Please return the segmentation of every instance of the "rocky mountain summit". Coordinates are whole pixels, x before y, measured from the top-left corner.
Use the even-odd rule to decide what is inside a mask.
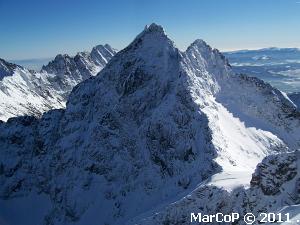
[[[50,62],[39,72],[29,70],[21,66],[7,62],[1,59],[0,60],[0,120],[6,121],[8,118],[16,116],[25,115],[41,116],[45,112],[52,109],[64,108],[67,98],[73,87],[82,81],[92,76],[95,76],[106,64],[117,51],[106,44],[105,46],[100,45],[93,48],[91,52],[84,52],[78,53],[74,58],[67,55],[57,55],[54,60]]]
[[[203,212],[238,209],[243,213],[249,205],[237,205],[247,199],[244,194],[250,192],[257,198],[261,198],[263,202],[252,207],[257,211],[266,209],[267,195],[278,196],[282,186],[291,184],[297,194],[294,181],[299,175],[296,153],[287,153],[296,151],[300,144],[300,115],[293,103],[281,92],[261,80],[243,75],[235,75],[225,57],[218,50],[213,49],[202,40],[197,40],[189,46],[185,52],[181,52],[168,37],[161,26],[152,23],[142,31],[129,46],[117,53],[97,76],[92,76],[79,84],[71,92],[65,109],[51,110],[38,118],[27,116],[12,118],[0,125],[0,203],[7,212],[12,206],[17,212],[21,204],[38,204],[44,207],[36,219],[41,224],[99,224],[112,225],[135,224],[141,221],[151,224],[185,224],[190,208],[182,209],[188,204]],[[250,180],[234,179],[236,184],[241,184],[239,195],[233,195],[240,200],[235,205],[231,198],[236,189],[227,190],[210,185],[209,181],[215,176],[239,174],[253,174],[250,189],[245,189],[244,184],[250,184]],[[78,61],[62,56],[58,56],[58,66],[48,65],[48,71],[63,71],[71,74],[70,69],[62,69],[59,62],[66,60],[69,66]],[[273,178],[273,172],[267,169],[273,160],[282,162],[284,166],[275,162],[273,167],[281,176]],[[32,219],[24,216],[21,224],[29,224]],[[14,220],[2,214],[3,221]],[[278,207],[284,207],[288,202],[281,201]],[[271,158],[266,159],[257,167],[258,163],[266,156]]]

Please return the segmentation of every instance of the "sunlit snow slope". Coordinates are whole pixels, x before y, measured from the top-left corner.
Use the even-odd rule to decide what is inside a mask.
[[[266,194],[276,194],[279,186],[291,179],[294,185],[299,175],[294,173],[296,169],[296,156],[286,151],[296,151],[300,143],[300,116],[294,104],[279,91],[259,79],[235,75],[224,56],[201,40],[197,40],[184,52],[179,51],[160,26],[153,24],[144,29],[129,46],[116,54],[99,74],[88,79],[78,85],[72,90],[65,109],[48,111],[39,118],[25,116],[11,119],[6,123],[0,123],[0,198],[6,203],[0,202],[7,210],[0,216],[7,221],[13,219],[8,216],[9,208],[13,207],[13,199],[22,198],[22,202],[45,201],[37,197],[28,198],[33,194],[47,196],[51,205],[45,204],[44,212],[40,218],[41,224],[95,224],[123,225],[143,221],[152,224],[185,224],[186,214],[189,210],[196,208],[205,212],[213,212],[219,209],[232,210],[233,199],[245,195],[244,191],[233,198],[228,190],[232,191],[237,187],[230,183],[222,189],[221,177],[227,174],[237,181],[239,189],[252,185],[254,194],[258,191],[257,198],[262,198]],[[264,192],[266,188],[265,179],[275,177],[273,172],[268,176],[269,171],[264,168],[272,165],[272,157],[264,160],[261,167],[256,165],[266,156],[280,152],[283,158],[275,158],[278,162],[282,162],[284,167],[273,166],[275,171],[286,168],[282,171],[293,175],[279,177],[277,186],[271,188],[271,192]],[[16,212],[17,216],[24,216],[23,221],[30,221],[27,215]],[[51,71],[61,71],[61,66],[51,67]],[[242,212],[247,209],[240,205],[233,205]],[[238,177],[243,172],[248,176],[242,180]],[[256,207],[258,211],[265,206],[264,202]],[[185,195],[188,202],[179,200]],[[250,178],[257,166],[257,174]],[[169,204],[178,200],[180,204]],[[192,204],[191,209],[186,205]],[[202,191],[198,192],[198,186]]]
[[[43,113],[51,109],[64,108],[68,96],[74,86],[86,79],[97,74],[106,64],[117,51],[113,49],[108,45],[99,45],[94,47],[91,52],[84,52],[78,53],[74,58],[67,55],[57,55],[53,61],[52,61],[39,72],[32,71],[25,68],[5,61],[0,58],[0,120],[6,121],[8,118],[23,115],[30,115],[39,116]]]

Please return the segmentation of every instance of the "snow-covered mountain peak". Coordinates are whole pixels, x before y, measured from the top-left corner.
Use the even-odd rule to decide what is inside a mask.
[[[109,44],[104,44],[106,45],[98,45],[94,47],[93,47],[92,51],[98,51],[102,53],[108,52],[109,53],[112,55],[114,55],[115,54],[117,50],[113,49]]]
[[[173,47],[174,47],[174,43],[170,40],[162,27],[162,26],[153,23],[149,26],[146,26],[144,30],[138,35],[137,36],[134,40],[127,48],[135,48],[139,46],[139,45],[143,43],[143,44],[147,49],[147,46],[146,45],[154,47],[156,43],[157,45],[156,47],[160,48],[164,45],[170,45]]]
[[[0,82],[2,78],[3,80],[3,77],[12,75],[13,73],[13,72],[17,66],[17,65],[8,62],[3,59],[0,58]]]
[[[67,54],[58,54],[56,57],[45,66],[42,67],[42,71],[46,71],[46,72],[51,74],[62,75],[69,74],[71,73],[70,68],[72,65],[72,58]]]
[[[199,88],[201,85],[202,92],[211,93],[211,94],[216,93],[220,90],[220,87],[224,79],[227,79],[227,77],[233,75],[231,68],[226,59],[220,52],[216,49],[211,48],[204,40],[198,39],[191,44],[184,53],[184,62],[185,62],[184,66],[189,72],[190,76],[197,76],[191,80],[199,80]]]
[[[117,50],[112,47],[108,44],[106,44],[108,43],[104,44],[104,47],[110,51],[112,52],[116,52]]]
[[[205,63],[209,63],[213,64],[211,66],[215,67],[222,66],[220,67],[226,66],[230,67],[228,62],[224,55],[221,54],[218,49],[214,49],[203,40],[201,39],[197,39],[187,48],[186,53],[188,54],[192,54],[194,58],[201,57],[203,57],[201,58],[207,62]]]
[[[93,48],[90,54],[91,58],[92,61],[96,64],[100,66],[104,67],[109,60],[110,59],[116,54],[117,50],[113,49],[110,45],[106,44],[104,45],[98,45]]]
[[[211,50],[213,49],[202,39],[197,39],[187,48],[196,47],[200,49],[204,49]]]
[[[137,37],[137,38],[142,37],[149,36],[155,39],[159,37],[169,39],[167,36],[166,32],[165,31],[162,26],[158,25],[154,23],[153,23],[150,25],[145,27],[145,28]]]
[[[82,81],[96,75],[107,63],[114,55],[117,51],[108,45],[105,45],[100,47],[96,47],[97,50],[92,53],[88,52],[80,52],[74,58],[66,54],[58,54],[53,60],[43,67],[40,72],[31,71],[17,65],[0,60],[0,120],[6,120],[11,117],[21,115],[31,115],[40,116],[42,113],[51,109],[63,108],[69,94],[73,88],[75,86]]]
[[[264,156],[279,151],[291,150],[299,144],[299,117],[293,113],[294,107],[282,101],[281,93],[246,76],[233,76],[229,65],[221,54],[200,41],[196,41],[185,53],[180,52],[159,26],[154,24],[145,29],[129,46],[115,55],[101,72],[76,86],[70,95],[66,109],[49,111],[39,119],[28,117],[17,118],[0,124],[0,148],[2,156],[0,160],[0,197],[8,199],[21,195],[25,196],[30,192],[45,193],[51,200],[51,206],[44,220],[49,224],[66,224],[71,222],[85,224],[96,221],[100,224],[136,224],[129,221],[136,217],[179,198],[195,188],[202,181],[221,171],[251,171]],[[92,54],[73,59],[76,71],[72,76],[82,76],[94,58]],[[207,192],[203,198],[211,196]],[[102,46],[94,51],[99,52]],[[102,52],[97,59],[101,60]]]
[[[107,76],[108,76],[117,83],[114,84],[119,91],[125,87],[128,88],[128,84],[136,86],[143,80],[148,80],[152,77],[160,78],[162,80],[169,79],[170,75],[175,76],[176,73],[168,73],[172,67],[177,66],[178,68],[178,61],[181,54],[164,32],[159,32],[163,30],[157,25],[152,25],[140,33],[126,48],[119,52],[107,66],[101,77],[95,78],[101,80]],[[127,82],[123,83],[126,79],[126,75],[128,80]],[[122,85],[126,86],[121,87]]]
[[[105,84],[105,88],[101,87],[90,87],[89,90],[110,89],[117,90],[117,94],[125,95],[132,94],[140,89],[144,89],[146,92],[153,93],[164,85],[167,85],[170,80],[174,80],[178,77],[179,67],[179,59],[182,55],[177,48],[175,48],[173,43],[163,31],[162,27],[155,24],[152,24],[139,34],[130,45],[118,53],[108,64],[102,73],[98,75],[95,79],[99,81],[98,83],[93,81],[92,85],[96,85],[101,82],[110,82],[111,87]],[[80,91],[81,87],[86,86],[86,83],[81,83],[74,93],[78,94]],[[77,102],[78,97],[72,97],[70,101],[74,100]],[[98,46],[95,50],[103,49],[103,46]],[[140,96],[136,96],[139,97],[144,96],[145,92]],[[88,84],[91,81],[87,81]]]
[[[84,52],[79,52],[75,55],[74,60],[77,56],[77,58],[82,58],[80,57],[87,58],[89,56],[90,52],[86,51],[82,51]]]
[[[158,33],[163,34],[165,35],[165,31],[163,27],[162,26],[155,23],[151,23],[153,24],[147,25],[145,27],[144,32],[154,32]]]
[[[72,57],[67,54],[60,54],[56,55],[56,56],[53,61],[56,62],[61,62],[66,60],[70,60],[71,58]]]
[[[65,79],[70,79],[69,76],[78,83],[83,80],[90,77],[96,75],[108,62],[116,53],[117,51],[111,47],[107,44],[105,45],[98,45],[93,48],[91,52],[80,52],[75,55],[75,57],[72,57],[66,54],[60,54],[55,57],[55,59],[50,62],[45,66],[43,66],[42,71],[45,71],[50,74],[54,74]]]

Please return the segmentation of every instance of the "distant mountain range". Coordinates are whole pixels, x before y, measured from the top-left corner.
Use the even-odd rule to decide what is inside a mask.
[[[73,57],[66,55],[58,55],[50,62],[39,71],[30,70],[22,66],[10,63],[0,58],[0,119],[5,121],[11,117],[23,115],[30,115],[39,116],[43,113],[51,109],[60,108],[64,108],[69,94],[73,88],[75,86],[82,81],[97,74],[115,54],[117,51],[108,45],[99,45],[94,47],[91,52],[81,52]]]
[[[281,90],[289,93],[292,92],[300,92],[300,50],[297,48],[263,48],[265,49],[253,50],[245,50],[230,52],[225,52],[224,54],[229,61],[233,68],[235,72],[240,73],[246,74],[257,77],[266,81]]]
[[[24,67],[30,70],[34,70],[39,71],[41,70],[42,66],[48,64],[48,62],[52,61],[54,59],[49,57],[50,58],[40,58],[32,59],[14,60],[7,60],[10,62]]]
[[[234,212],[240,213],[240,219],[232,224],[244,225],[243,217],[248,211],[257,216],[262,212],[289,212],[295,224],[300,215],[300,113],[293,102],[281,91],[257,78],[235,73],[225,56],[201,40],[196,40],[183,52],[179,50],[166,34],[163,28],[156,24],[150,24],[127,47],[117,53],[108,46],[97,47],[90,53],[81,53],[74,57],[59,55],[38,73],[33,73],[19,66],[3,63],[2,80],[19,76],[18,84],[26,85],[23,81],[32,76],[31,81],[45,83],[53,88],[49,92],[40,92],[38,85],[26,90],[24,97],[20,101],[36,102],[30,98],[26,98],[28,90],[34,90],[39,100],[42,93],[51,99],[55,96],[63,106],[68,95],[68,100],[65,109],[49,110],[38,117],[26,116],[11,118],[6,122],[0,122],[0,219],[5,224],[85,225],[89,224],[114,225],[187,225],[191,223],[190,212],[210,215],[218,213],[228,214]],[[6,91],[7,86],[2,89],[4,100],[12,93]],[[10,113],[9,108],[1,112]]]

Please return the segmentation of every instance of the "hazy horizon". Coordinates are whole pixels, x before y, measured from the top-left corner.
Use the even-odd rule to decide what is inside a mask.
[[[54,59],[56,55],[52,57],[37,58],[25,59],[5,59],[5,60],[25,67],[26,68],[30,69],[37,70],[37,71],[41,69],[43,65],[47,65],[50,61]],[[252,49],[240,49],[229,51],[222,51],[220,52],[227,53],[232,53],[242,51],[252,51],[266,49],[273,48],[277,48],[279,47],[272,46],[271,47],[267,47]],[[283,46],[282,50],[283,49],[298,48],[296,47],[290,47],[284,48]],[[70,55],[71,57],[75,56],[78,52],[73,55]],[[68,54],[66,53],[57,53],[60,54]],[[119,50],[123,50],[121,49],[116,49]],[[299,51],[300,51],[300,50],[298,47]]]
[[[45,57],[28,58],[16,59],[10,59],[2,58],[5,60],[16,63],[16,62],[20,62],[24,61],[24,62],[28,61],[43,60],[49,60],[53,59],[59,54],[66,54],[72,57],[76,55],[77,53],[81,52],[88,51],[88,52],[92,50],[92,48],[90,49],[85,49],[81,51],[78,51],[72,54],[70,54],[67,52],[59,51],[56,55]],[[299,49],[300,51],[300,47],[295,47],[291,46],[287,47],[269,46],[267,46],[256,48],[251,48],[233,49],[225,49],[223,50],[210,45],[213,48],[215,48],[221,51],[222,52],[226,52],[245,51],[253,51],[257,50],[274,48],[287,49]],[[116,49],[119,51],[126,47],[127,45],[120,49]],[[179,48],[181,49],[179,50],[185,51],[186,48],[184,49]],[[114,48],[115,47],[111,45],[111,47],[112,47]],[[97,45],[96,43],[95,47]],[[128,45],[130,44],[129,42]],[[107,44],[109,44],[108,42]],[[208,42],[207,44],[209,44]]]
[[[26,1],[16,0],[0,0],[0,19],[5,22],[0,24],[1,33],[0,42],[1,58],[12,60],[23,60],[41,58],[50,58],[60,53],[65,53],[73,55],[81,51],[89,51],[94,45],[107,43],[118,49],[122,49],[132,41],[136,35],[142,31],[145,25],[154,22],[163,26],[170,37],[180,49],[184,49],[196,39],[203,39],[214,48],[224,51],[232,51],[242,49],[257,49],[271,46],[280,47],[300,47],[300,32],[297,28],[300,17],[299,11],[300,7],[296,0],[279,0],[275,2],[271,0],[255,0],[249,1],[229,0],[225,1],[211,0],[164,1],[156,0],[150,1],[140,0],[116,1],[118,0],[105,1],[89,0],[85,1],[75,0],[61,1],[57,0],[47,1],[30,0]]]

